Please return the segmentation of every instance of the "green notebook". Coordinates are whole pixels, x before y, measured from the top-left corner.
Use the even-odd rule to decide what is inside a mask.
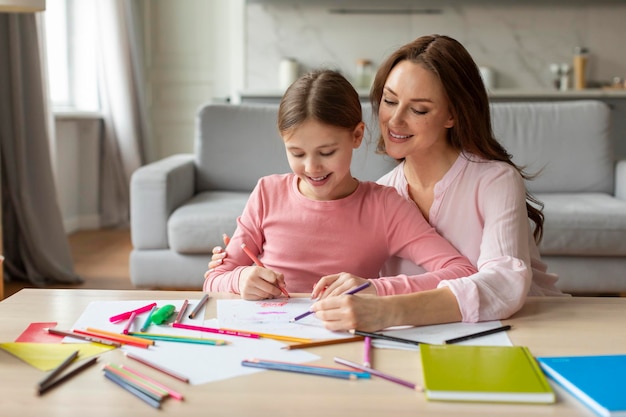
[[[456,345],[425,345],[420,345],[424,382],[424,390],[428,400],[454,401],[501,402],[534,403],[555,403],[555,396],[539,365],[526,347],[518,346],[478,346]]]

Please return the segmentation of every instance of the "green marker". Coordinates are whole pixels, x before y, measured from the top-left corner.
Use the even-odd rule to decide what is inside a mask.
[[[159,325],[164,323],[174,314],[175,310],[175,305],[167,304],[157,310],[151,317],[152,323]]]

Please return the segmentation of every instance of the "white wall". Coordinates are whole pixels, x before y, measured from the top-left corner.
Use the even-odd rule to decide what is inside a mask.
[[[68,234],[78,230],[98,229],[100,225],[98,192],[100,140],[101,120],[97,117],[61,117],[56,117],[54,143],[51,150],[53,170],[57,191],[57,195],[65,230]]]
[[[244,0],[187,0],[183,1],[159,0],[142,0],[145,57],[148,104],[148,110],[154,143],[152,155],[148,155],[149,162],[172,154],[192,152],[196,111],[202,104],[215,98],[225,99],[238,89],[243,78]]]

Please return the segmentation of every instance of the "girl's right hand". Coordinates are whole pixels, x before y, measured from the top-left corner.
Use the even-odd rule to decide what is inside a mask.
[[[285,287],[284,277],[283,274],[275,272],[266,268],[255,266],[250,266],[243,269],[240,274],[239,281],[239,291],[242,298],[246,300],[260,300],[265,299],[278,298],[283,295],[279,287]]]

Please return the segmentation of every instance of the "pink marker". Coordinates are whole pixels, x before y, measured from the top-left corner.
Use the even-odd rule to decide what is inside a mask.
[[[134,311],[137,315],[151,310],[153,306],[157,306],[157,303],[155,302],[142,307],[113,316],[112,316],[108,319],[113,323],[129,319]]]

